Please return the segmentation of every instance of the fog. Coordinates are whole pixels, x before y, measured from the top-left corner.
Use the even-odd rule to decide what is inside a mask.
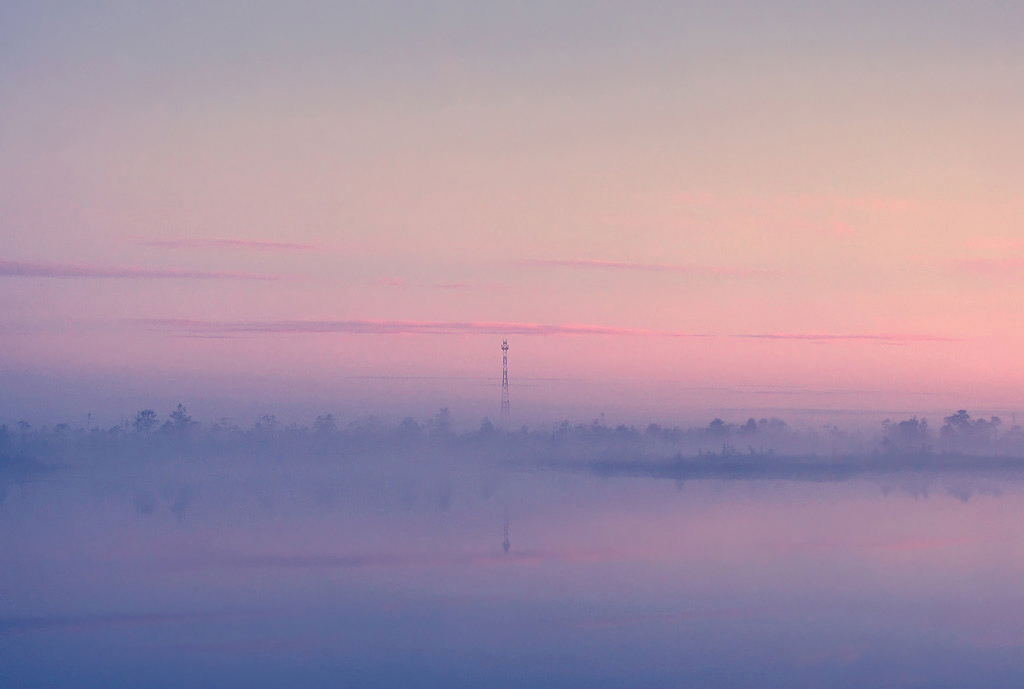
[[[1006,686],[1021,662],[1018,579],[1023,567],[1024,455],[1020,428],[954,411],[935,425],[914,418],[880,422],[874,432],[796,428],[778,418],[711,421],[693,428],[560,422],[537,428],[509,428],[488,419],[468,430],[444,408],[427,418],[387,421],[364,415],[346,421],[324,413],[300,426],[265,416],[250,426],[197,422],[183,405],[167,413],[144,410],[113,428],[7,426],[0,434],[0,543],[8,563],[0,574],[0,683],[5,686],[416,687],[864,686],[899,676],[930,686]]]

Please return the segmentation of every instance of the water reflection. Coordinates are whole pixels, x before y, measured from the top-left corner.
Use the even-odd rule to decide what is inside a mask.
[[[0,531],[7,566],[0,572],[0,686],[375,687],[1010,686],[1023,679],[1024,597],[1018,584],[1024,565],[1024,495],[1012,460],[979,460],[974,467],[906,464],[887,470],[842,473],[783,458],[770,470],[783,475],[715,476],[674,459],[616,465],[606,458],[569,465],[441,458],[285,462],[241,456],[213,461],[169,460],[63,467],[8,484]]]

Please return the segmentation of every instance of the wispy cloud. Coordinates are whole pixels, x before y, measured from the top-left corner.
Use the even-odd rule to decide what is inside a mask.
[[[856,342],[900,344],[956,341],[956,338],[916,333],[903,334],[893,333],[761,333],[729,334],[699,333],[584,324],[545,324],[513,322],[380,320],[291,320],[269,321],[214,321],[183,319],[145,319],[130,322],[151,329],[180,335],[205,336],[252,334],[356,334],[381,335],[437,335],[552,336],[585,335],[695,338],[719,338],[785,340],[816,342]]]
[[[738,267],[687,265],[655,263],[643,263],[621,262],[591,259],[526,259],[519,262],[521,265],[533,267],[583,269],[649,273],[663,273],[678,274],[699,277],[752,277],[770,275],[772,271],[761,269]]]
[[[0,260],[0,277],[18,277],[80,279],[219,279],[242,280],[278,280],[281,276],[243,272],[207,271],[116,266],[106,266],[78,263],[62,263]]]
[[[897,343],[901,344],[931,342],[950,342],[959,341],[961,338],[917,333],[774,333],[749,333],[732,335],[730,337],[749,339],[782,340],[797,340],[823,342],[834,341],[861,341],[885,343]]]
[[[284,242],[261,240],[254,240],[235,238],[181,238],[177,239],[153,239],[139,240],[138,243],[147,246],[165,248],[189,250],[205,250],[209,249],[226,250],[243,250],[273,252],[312,252],[324,250],[322,246],[306,243]]]
[[[508,322],[460,322],[393,320],[301,320],[224,322],[181,319],[148,319],[134,322],[154,329],[180,333],[197,334],[280,333],[323,333],[391,335],[525,335],[543,336],[562,335],[619,335],[642,336],[695,336],[685,333],[674,333],[641,329],[581,324],[543,324]]]
[[[463,282],[441,282],[427,283],[411,282],[399,277],[386,276],[375,279],[373,284],[389,287],[405,289],[422,289],[471,292],[480,291],[492,292],[507,289],[505,285],[491,283],[479,284]]]

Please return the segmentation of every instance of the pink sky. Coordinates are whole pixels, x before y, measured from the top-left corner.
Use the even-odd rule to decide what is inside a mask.
[[[892,10],[876,4],[806,14],[758,8],[631,13],[532,7],[513,17],[500,10],[435,15],[419,24],[391,10],[338,10],[313,2],[282,16],[229,3],[221,11],[107,8],[96,15],[0,11],[18,38],[0,50],[0,369],[7,373],[64,377],[167,375],[160,394],[204,399],[216,386],[174,391],[175,377],[266,376],[377,406],[381,400],[345,381],[372,376],[431,377],[415,394],[424,413],[444,404],[497,404],[496,388],[446,388],[444,377],[496,380],[501,335],[511,338],[512,378],[578,380],[575,388],[537,382],[516,389],[517,409],[542,404],[553,414],[615,409],[667,414],[677,406],[894,409],[1019,408],[1024,377],[1024,329],[1018,316],[1024,291],[1024,214],[1020,79],[1023,42],[1014,40],[1016,10]],[[814,392],[756,398],[723,391],[767,387]],[[673,389],[712,388],[699,400]]]

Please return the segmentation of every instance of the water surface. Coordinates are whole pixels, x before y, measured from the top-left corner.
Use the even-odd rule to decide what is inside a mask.
[[[650,477],[504,461],[435,451],[349,457],[171,457],[70,463],[7,482],[0,512],[0,540],[6,564],[0,571],[0,685],[15,687],[715,687],[1012,686],[1024,682],[1024,486],[1013,471],[895,471],[824,480]],[[507,515],[510,549],[501,547]]]

